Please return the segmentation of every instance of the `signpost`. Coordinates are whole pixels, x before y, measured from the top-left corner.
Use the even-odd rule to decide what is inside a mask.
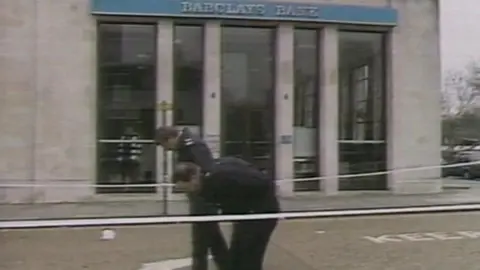
[[[167,152],[164,148],[163,151],[163,159],[162,170],[163,174],[162,181],[163,186],[162,187],[163,214],[163,215],[167,215],[168,213],[168,190],[169,186],[167,184],[169,183],[168,170],[168,156]],[[166,126],[167,124],[167,112],[172,110],[173,108],[173,104],[166,101],[161,101],[163,102],[157,103],[157,111],[160,111],[161,125],[162,126]]]

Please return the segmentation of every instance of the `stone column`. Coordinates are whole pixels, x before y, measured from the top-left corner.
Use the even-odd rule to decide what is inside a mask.
[[[219,21],[210,21],[205,24],[204,45],[204,67],[203,112],[203,135],[215,158],[220,157],[220,142],[221,120],[221,36],[221,27]]]
[[[395,193],[404,194],[441,192],[442,187],[439,168],[433,169],[404,172],[400,171],[402,169],[416,167],[425,167],[439,165],[441,161],[441,108],[440,104],[441,72],[439,37],[439,22],[437,1],[421,1],[421,7],[418,1],[394,1],[393,4],[402,16],[397,27],[393,28],[388,36],[387,53],[387,79],[388,103],[387,132],[388,170],[397,170],[397,173],[390,174],[388,180],[389,188]]]
[[[320,65],[319,74],[320,79],[319,112],[319,161],[320,175],[328,178],[321,181],[321,188],[324,193],[328,195],[335,195],[338,191],[339,154],[338,137],[338,103],[339,87],[338,64],[338,32],[335,26],[327,26],[321,30],[320,41],[320,48],[321,52],[319,61]]]
[[[294,30],[293,25],[286,23],[281,23],[277,30],[277,34],[275,68],[276,72],[275,106],[275,176],[277,180],[289,180],[293,179],[293,117],[294,95]],[[294,193],[294,183],[290,181],[286,182],[281,182],[277,185],[280,196],[292,196]]]
[[[171,105],[173,102],[174,93],[173,86],[173,72],[174,68],[173,57],[173,41],[174,37],[172,20],[166,19],[162,19],[158,21],[157,28],[157,76],[156,80],[157,84],[157,127],[164,125],[169,126],[173,125],[173,112],[169,109],[164,116],[160,105],[163,101]],[[164,177],[168,177],[171,173],[173,158],[172,152],[167,152],[167,170],[164,172],[164,149],[161,147],[157,147],[157,182],[161,184],[164,180]],[[157,191],[161,197],[162,196],[163,188],[158,186]],[[170,200],[171,194],[171,189],[168,189],[168,197]],[[163,118],[165,118],[165,123],[162,123]]]
[[[45,1],[36,1],[36,32],[33,36],[36,40],[34,60],[32,64],[35,68],[35,80],[36,86],[32,89],[36,95],[35,114],[34,152],[33,156],[34,182],[49,186],[36,188],[31,200],[39,202],[59,202],[85,200],[95,193],[95,188],[87,185],[96,183],[96,112],[97,82],[96,77],[97,71],[96,50],[97,46],[96,35],[96,21],[89,13],[89,4],[78,5],[76,10],[71,10],[71,1],[56,3]],[[53,185],[62,185],[62,187],[53,187]]]

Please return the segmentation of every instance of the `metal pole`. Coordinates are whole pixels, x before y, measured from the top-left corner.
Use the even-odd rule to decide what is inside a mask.
[[[168,178],[168,157],[166,149],[164,147],[163,152],[163,170],[162,168],[163,173],[163,177],[162,182],[163,184],[167,184],[169,179]],[[163,215],[168,215],[168,187],[165,185],[162,188],[163,211]],[[161,117],[161,123],[164,127],[167,123],[166,106],[165,102],[162,102],[164,106],[162,106]]]

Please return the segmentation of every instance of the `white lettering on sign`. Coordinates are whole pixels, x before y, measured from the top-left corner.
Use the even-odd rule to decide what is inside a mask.
[[[318,17],[318,11],[319,11],[318,7],[304,6],[282,5],[277,5],[276,8],[276,14],[277,16],[290,17],[302,17],[307,18],[312,17],[310,18]]]
[[[474,231],[458,231],[456,232],[435,232],[413,233],[407,233],[386,235],[376,236],[364,236],[363,238],[369,241],[377,244],[381,244],[395,242],[414,242],[437,241],[455,240],[470,239],[480,239],[480,232]]]
[[[254,4],[232,3],[225,3],[205,2],[185,1],[181,3],[181,13],[204,14],[209,14],[230,15],[263,16],[266,8],[264,4]]]

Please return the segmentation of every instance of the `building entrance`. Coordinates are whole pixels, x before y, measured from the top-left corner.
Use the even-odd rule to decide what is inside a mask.
[[[222,156],[237,156],[245,159],[253,163],[273,176],[274,168],[274,117],[275,113],[274,98],[274,45],[275,29],[269,28],[222,27],[222,86],[222,125],[221,137],[222,145]]]

